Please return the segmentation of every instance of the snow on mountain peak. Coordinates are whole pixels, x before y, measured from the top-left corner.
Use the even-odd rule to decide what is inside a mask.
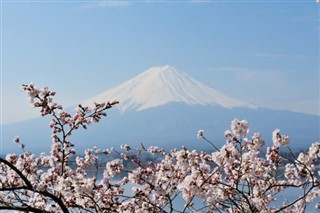
[[[157,67],[152,67],[133,78],[116,87],[106,91],[84,102],[84,104],[89,105],[95,102],[101,102],[114,99],[120,101],[119,108],[121,112],[128,110],[134,110],[139,111],[150,108],[167,104],[167,103],[178,102],[190,105],[218,105],[230,109],[236,107],[256,108],[255,106],[240,100],[233,98],[227,96],[190,77],[190,76],[183,72],[179,71],[173,67],[168,65]]]

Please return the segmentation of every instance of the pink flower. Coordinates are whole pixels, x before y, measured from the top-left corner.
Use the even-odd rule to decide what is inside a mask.
[[[281,135],[280,133],[280,129],[275,129],[272,134],[272,138],[274,146],[278,147],[280,146],[284,146],[288,145],[290,140],[289,141],[289,136],[285,135]]]
[[[249,133],[248,122],[245,120],[241,120],[241,121],[236,118],[232,121],[231,122],[231,127],[232,133],[238,137],[243,137],[247,134]]]

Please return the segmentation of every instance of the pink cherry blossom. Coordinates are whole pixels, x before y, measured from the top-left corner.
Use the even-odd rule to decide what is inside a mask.
[[[278,128],[272,134],[273,145],[264,151],[264,141],[259,133],[253,133],[250,140],[249,131],[249,123],[245,120],[234,119],[231,123],[231,129],[225,132],[226,142],[220,147],[203,136],[204,130],[198,130],[198,138],[208,142],[215,148],[215,152],[207,153],[203,151],[191,150],[185,147],[168,151],[155,146],[145,148],[142,143],[140,148],[135,149],[126,144],[120,146],[123,152],[119,152],[114,149],[93,147],[85,150],[83,154],[77,153],[76,148],[77,144],[72,142],[72,133],[80,128],[86,128],[93,123],[97,123],[108,114],[104,112],[119,102],[117,101],[106,101],[102,103],[95,103],[93,108],[79,105],[73,115],[63,110],[62,106],[54,102],[53,97],[55,93],[48,88],[38,89],[32,84],[27,84],[22,86],[34,107],[39,108],[40,114],[44,116],[52,116],[49,125],[52,131],[52,144],[48,154],[42,153],[38,156],[28,151],[18,136],[13,140],[22,150],[21,154],[7,154],[4,158],[0,157],[0,209],[7,210],[31,212],[151,212],[305,212],[307,206],[320,198],[319,162],[320,156],[320,143],[316,142],[311,144],[308,150],[300,153],[296,156],[289,147],[289,136],[281,134]],[[301,189],[294,200],[286,201],[281,204],[275,202],[283,192],[290,188]],[[116,158],[102,164],[101,159],[112,154],[117,154]],[[319,211],[320,204],[316,203],[314,212]],[[184,202],[182,206],[177,205],[178,198]],[[289,156],[282,153],[282,149],[286,149]]]

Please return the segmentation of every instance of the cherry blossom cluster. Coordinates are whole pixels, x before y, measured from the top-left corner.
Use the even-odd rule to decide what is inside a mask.
[[[272,134],[273,146],[267,147],[264,155],[263,149],[265,142],[259,133],[254,133],[249,137],[249,123],[245,120],[234,119],[231,123],[230,130],[225,131],[226,143],[220,147],[206,138],[203,130],[199,130],[197,135],[198,139],[211,144],[215,151],[209,152],[190,150],[186,147],[172,150],[165,150],[155,146],[134,148],[126,144],[120,146],[121,151],[105,149],[101,150],[96,147],[85,150],[83,155],[76,155],[76,144],[71,142],[72,133],[81,127],[86,129],[89,124],[99,122],[101,118],[107,115],[105,111],[119,102],[115,101],[94,104],[93,108],[79,105],[74,115],[68,113],[59,105],[52,101],[55,94],[47,88],[39,89],[32,85],[22,85],[33,106],[39,108],[42,116],[49,115],[53,117],[48,126],[52,129],[52,143],[50,154],[41,153],[38,157],[26,150],[18,136],[14,140],[22,149],[22,154],[9,154],[4,158],[0,158],[0,209],[31,212],[167,212],[304,212],[309,204],[319,200],[320,196],[319,166],[320,154],[320,142],[313,143],[308,150],[296,156],[289,147],[289,136],[281,134],[278,128]],[[284,191],[291,188],[295,188],[301,190],[296,199],[279,203],[275,202]],[[106,162],[103,166],[99,163],[102,157],[109,155],[114,152],[118,157]],[[281,150],[286,150],[291,154],[291,158],[281,154]],[[320,202],[313,206],[320,211]]]

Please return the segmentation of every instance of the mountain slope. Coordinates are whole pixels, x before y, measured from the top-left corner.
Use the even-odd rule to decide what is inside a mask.
[[[167,65],[160,67],[153,67],[140,74],[134,78],[112,89],[106,91],[84,102],[85,105],[89,105],[95,102],[102,102],[106,100],[116,99],[120,101],[119,109],[122,112],[129,110],[139,111],[175,102],[180,103],[184,103],[190,105],[215,105],[224,107],[230,109],[236,107],[257,108],[253,105],[245,102],[244,101],[229,97],[192,78],[185,73],[179,71],[173,67]]]

